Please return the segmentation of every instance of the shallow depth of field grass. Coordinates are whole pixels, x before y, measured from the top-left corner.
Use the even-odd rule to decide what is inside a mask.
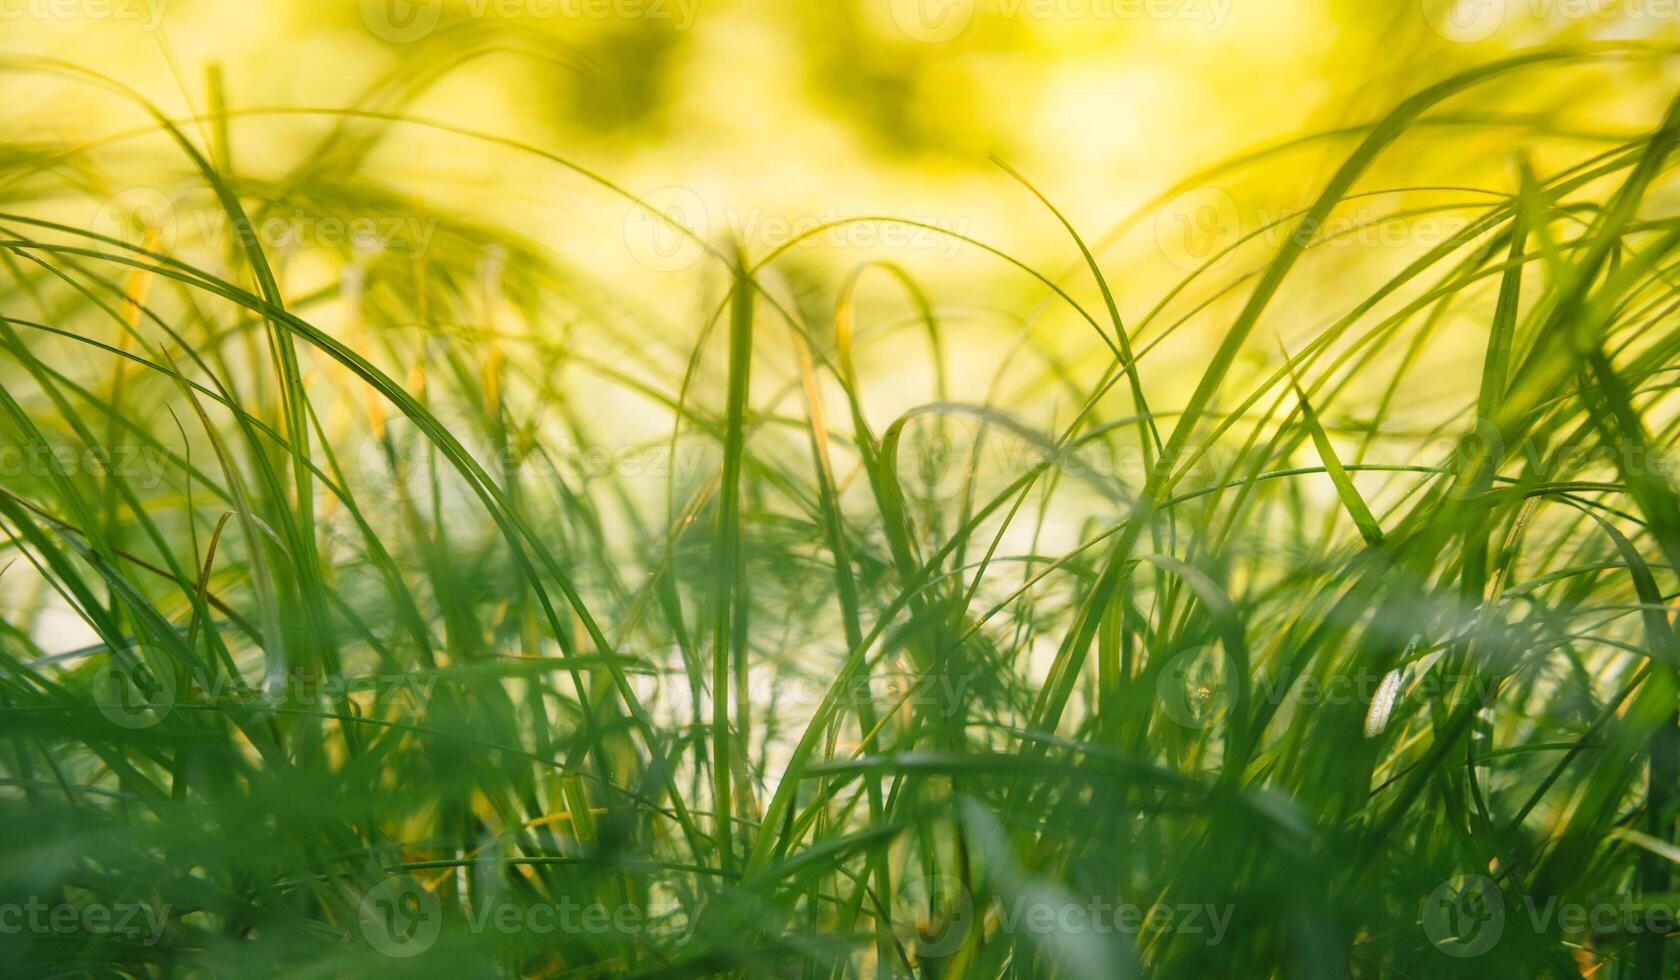
[[[1677,977],[1680,640],[1670,613],[1680,556],[1674,385],[1680,357],[1679,101],[1665,108],[1661,72],[1680,52],[1642,42],[1538,48],[1415,87],[1368,118],[1231,154],[1110,232],[1000,158],[990,193],[1031,198],[1058,238],[1028,250],[917,220],[899,232],[951,239],[973,276],[1019,286],[1001,349],[976,345],[976,313],[890,258],[820,265],[794,240],[772,250],[701,232],[560,149],[411,115],[408,100],[450,78],[403,75],[334,107],[240,106],[210,78],[204,113],[176,118],[98,71],[42,59],[0,64],[143,112],[135,128],[68,145],[0,144],[0,976],[161,976]],[[646,293],[592,278],[520,232],[393,191],[380,149],[416,133],[552,170],[646,222],[655,243]],[[1301,181],[1300,203],[1143,282],[1115,248],[1137,226],[1165,241],[1210,218],[1192,191],[1259,171]],[[1500,106],[1543,86],[1564,110],[1574,87],[1607,78],[1652,94],[1650,113],[1585,129]],[[1405,180],[1412,159],[1451,174],[1456,150],[1495,133],[1504,149],[1497,183]],[[286,125],[311,137],[286,167],[244,167],[229,134]],[[1159,353],[1191,330],[1208,340],[1169,371]]]

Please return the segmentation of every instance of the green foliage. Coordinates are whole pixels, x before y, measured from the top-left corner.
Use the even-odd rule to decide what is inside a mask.
[[[1288,286],[1334,282],[1335,216],[1379,199],[1371,172],[1397,147],[1454,150],[1437,125],[1494,87],[1673,57],[1629,44],[1545,50],[1476,68],[1424,89],[1375,122],[1292,145],[1338,147],[1340,163],[1304,209],[1235,243],[1177,282],[1150,284],[1152,310],[1128,323],[1126,273],[1018,173],[999,175],[1000,192],[1039,194],[1079,262],[1066,278],[963,235],[966,260],[1022,281],[1020,358],[1045,365],[1018,396],[951,366],[961,320],[903,264],[871,262],[829,284],[788,260],[697,239],[704,265],[670,274],[701,295],[698,314],[588,278],[526,238],[401,196],[377,180],[376,148],[417,129],[566,168],[594,193],[636,200],[605,177],[536,147],[409,118],[399,77],[350,110],[311,112],[320,140],[289,174],[239,172],[226,141],[260,111],[175,121],[115,83],[61,64],[5,67],[93,81],[145,110],[198,191],[131,236],[53,219],[55,201],[98,199],[99,147],[13,147],[0,154],[7,194],[0,218],[0,562],[0,972],[8,976],[387,975],[878,976],[1675,976],[1680,960],[1653,924],[1674,899],[1679,643],[1670,614],[1680,542],[1674,475],[1677,221],[1665,211],[1680,107],[1604,147],[1561,138],[1571,162],[1542,169],[1514,160],[1510,192],[1419,189],[1376,224],[1456,207],[1463,226],[1390,267],[1359,251],[1360,291],[1327,324],[1300,324]],[[1473,391],[1407,402],[1436,347],[1469,339],[1482,369]],[[1191,380],[1154,369],[1164,339],[1198,327],[1218,339]],[[356,215],[402,218],[379,248],[323,233]],[[321,234],[303,246],[264,235],[271,217],[304,215]],[[930,391],[903,391],[905,345],[928,351]],[[1063,360],[1050,310],[1101,346]],[[1297,351],[1273,358],[1251,336],[1265,321]],[[1228,161],[1226,172],[1272,165],[1277,148]]]

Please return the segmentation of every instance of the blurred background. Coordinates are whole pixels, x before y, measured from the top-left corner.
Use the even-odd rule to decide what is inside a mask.
[[[260,108],[390,108],[399,97],[411,115],[527,142],[596,172],[716,241],[733,235],[757,256],[822,223],[865,215],[897,215],[971,235],[1050,272],[1066,268],[1078,255],[1050,212],[989,159],[995,155],[1030,179],[1093,241],[1190,176],[1252,148],[1371,121],[1401,97],[1475,63],[1542,42],[1679,38],[1670,0],[845,0],[818,4],[741,0],[348,0],[233,4],[191,0],[5,0],[0,6],[0,53],[69,61],[123,82],[176,118],[209,110],[206,69],[220,69],[228,106],[254,114],[230,124],[233,161],[243,175],[288,174],[331,119],[261,114]],[[611,277],[678,271],[700,252],[659,238],[660,224],[587,180],[529,155],[435,132],[397,128],[383,137],[377,173],[393,193],[467,208]],[[1258,167],[1201,182],[1217,190],[1135,222],[1112,251],[1114,286],[1134,311],[1238,234],[1308,202],[1348,143],[1326,139]],[[1518,116],[1579,137],[1647,126],[1679,77],[1653,58],[1641,78],[1623,69],[1523,77],[1519,87],[1478,92],[1474,109]],[[974,307],[1013,307],[1022,282],[938,234],[839,229],[792,252],[786,267],[845,267],[884,249]],[[76,144],[141,123],[135,107],[74,84],[11,72],[4,84],[11,141]],[[1433,179],[1507,189],[1512,141],[1480,130],[1431,168],[1443,144],[1389,162],[1415,186]],[[144,139],[111,144],[111,154],[141,152]]]
[[[308,318],[399,377],[420,381],[411,345],[378,341],[426,314],[427,275],[447,277],[464,302],[453,336],[479,358],[505,358],[491,339],[500,330],[672,390],[728,284],[725,256],[737,242],[801,320],[828,325],[848,273],[871,261],[893,262],[917,282],[940,318],[952,400],[1002,405],[1034,425],[1050,425],[1114,359],[1108,343],[1047,282],[1099,315],[1104,303],[1054,205],[1100,257],[1122,318],[1146,353],[1145,387],[1155,407],[1181,405],[1252,277],[1371,123],[1404,97],[1465,68],[1541,44],[1668,43],[1680,37],[1680,18],[1667,0],[882,0],[511,0],[216,3],[203,0],[0,0],[0,96],[7,104],[6,150],[25,162],[0,181],[0,203],[166,252],[205,269],[229,268],[226,221],[201,176],[135,97],[174,121],[260,209],[256,229],[288,296],[305,298]],[[1236,382],[1304,346],[1391,276],[1514,189],[1519,156],[1543,176],[1650,129],[1679,78],[1673,59],[1637,58],[1527,71],[1446,102],[1383,157],[1337,214],[1248,345]],[[1456,303],[1379,415],[1395,431],[1447,418],[1475,394],[1487,304]],[[939,392],[925,337],[888,328],[858,353],[870,419],[880,426]],[[670,432],[668,411],[617,382],[576,376],[568,389],[599,409],[590,422],[602,446],[631,446]],[[304,353],[305,380],[342,394],[328,430],[380,428],[382,410],[332,367]],[[886,324],[914,312],[894,282],[866,276],[857,303]],[[757,345],[784,380],[796,377],[790,336],[763,329]],[[1363,380],[1342,396],[1332,427],[1358,424],[1359,394],[1382,394]],[[693,374],[695,396],[720,402],[715,370]],[[538,282],[537,268],[568,270],[562,282]]]

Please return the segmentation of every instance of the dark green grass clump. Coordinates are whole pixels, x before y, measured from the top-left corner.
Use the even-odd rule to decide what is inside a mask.
[[[1669,610],[1680,553],[1673,374],[1680,347],[1672,173],[1680,107],[1658,110],[1638,132],[1573,134],[1462,111],[1487,91],[1672,57],[1647,47],[1552,50],[1482,67],[1419,92],[1376,121],[1233,159],[1224,175],[1331,146],[1339,163],[1294,211],[1232,243],[1180,281],[1123,276],[1109,257],[1126,229],[1089,245],[1063,220],[1077,273],[1056,279],[993,243],[960,239],[977,275],[1019,277],[1023,327],[988,379],[947,366],[974,326],[902,264],[870,261],[840,274],[699,240],[706,261],[642,292],[567,269],[534,240],[406,199],[377,181],[376,152],[414,130],[546,160],[613,198],[612,181],[536,148],[407,117],[413,85],[383,84],[347,111],[224,111],[166,119],[92,145],[8,147],[0,159],[0,548],[0,972],[8,976],[389,975],[1110,976],[1672,976],[1679,643]],[[1379,182],[1393,153],[1446,153],[1478,127],[1547,142],[1501,189]],[[259,178],[236,167],[229,131],[281,121],[319,127],[295,170]],[[1365,228],[1451,210],[1455,230],[1407,252],[1336,249]],[[132,196],[110,174],[136,141],[166,147],[172,195]],[[1206,338],[1191,376],[1153,366],[1190,334]],[[126,234],[61,214],[110,197]],[[138,99],[107,81],[39,62],[22,69]],[[904,350],[928,367],[925,393],[902,389]],[[1462,392],[1436,353],[1457,350]],[[1000,192],[1037,193],[1007,172]]]

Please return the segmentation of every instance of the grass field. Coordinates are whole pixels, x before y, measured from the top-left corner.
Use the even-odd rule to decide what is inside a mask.
[[[1671,611],[1680,565],[1680,228],[1678,47],[1656,40],[1553,38],[1362,95],[1356,116],[1224,150],[1120,215],[1063,209],[1058,190],[1000,152],[976,192],[1030,212],[1031,239],[986,235],[970,214],[824,215],[745,235],[677,174],[652,194],[560,143],[421,113],[414,104],[503,43],[468,32],[330,105],[241,100],[214,69],[181,68],[195,110],[179,113],[100,68],[24,53],[0,58],[9,85],[112,107],[126,123],[50,140],[20,127],[0,147],[0,976],[88,976],[1679,977],[1680,640]],[[502,208],[398,180],[420,140],[482,170]],[[535,173],[566,188],[563,241],[537,224]]]

